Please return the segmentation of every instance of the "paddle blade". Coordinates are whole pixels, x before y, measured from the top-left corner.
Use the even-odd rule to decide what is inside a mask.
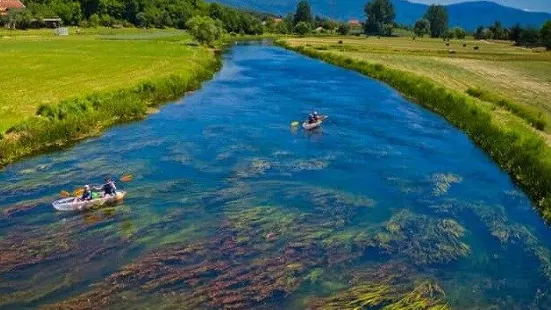
[[[127,175],[123,175],[120,179],[121,182],[131,182],[133,179],[133,175],[131,174],[125,174]]]
[[[292,122],[291,125],[292,127],[296,127],[300,125],[300,122],[296,121]]]
[[[71,197],[71,194],[68,192],[64,190],[65,191],[61,191],[60,193],[60,197],[63,198],[67,198]]]

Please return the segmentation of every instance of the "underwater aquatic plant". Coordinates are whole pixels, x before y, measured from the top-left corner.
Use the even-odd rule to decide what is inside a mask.
[[[413,269],[406,265],[391,262],[372,267],[357,273],[352,281],[351,287],[326,298],[314,299],[310,302],[309,309],[322,310],[346,310],[373,309],[396,310],[446,310],[450,309],[445,302],[445,293],[436,282],[428,279],[420,279]]]
[[[434,183],[435,189],[434,187],[433,194],[436,196],[441,196],[447,193],[453,184],[459,183],[462,182],[462,177],[450,173],[446,174],[440,173],[438,173],[433,175],[431,179]]]
[[[256,159],[252,159],[250,163],[243,167],[238,167],[236,171],[235,175],[240,178],[249,178],[261,175],[264,175],[266,171],[272,168],[272,164],[268,161],[264,159],[258,158],[254,158]]]
[[[416,264],[430,264],[447,263],[468,255],[470,252],[470,247],[461,240],[465,232],[464,228],[455,221],[451,219],[435,219],[422,215],[416,215],[406,210],[402,210],[393,216],[376,235],[373,239],[374,245],[389,254],[396,255],[405,255]]]

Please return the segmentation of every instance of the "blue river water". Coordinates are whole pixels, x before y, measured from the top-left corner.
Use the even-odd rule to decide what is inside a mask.
[[[0,307],[8,309],[35,308],[47,305],[72,305],[76,309],[102,307],[125,308],[235,308],[288,309],[311,308],[344,309],[351,301],[363,298],[365,309],[394,305],[412,292],[429,287],[419,298],[454,309],[551,309],[551,235],[524,193],[470,140],[440,117],[414,104],[384,84],[349,71],[298,55],[267,43],[238,44],[224,55],[224,68],[200,90],[166,106],[143,121],[119,126],[69,149],[31,158],[9,166],[0,172]],[[134,181],[116,183],[129,193],[124,204],[75,213],[56,212],[50,205],[60,191],[102,181],[105,174],[117,177],[131,172]],[[330,117],[319,130],[309,132],[289,126],[314,110]],[[364,284],[388,287],[391,293],[378,292]],[[368,293],[385,297],[378,301],[366,301]]]

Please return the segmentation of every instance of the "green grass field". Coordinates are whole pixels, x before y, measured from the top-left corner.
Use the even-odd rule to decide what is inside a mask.
[[[0,89],[2,93],[0,97],[0,133],[29,117],[35,115],[39,104],[55,104],[65,99],[84,96],[93,93],[133,87],[144,81],[177,75],[184,77],[214,58],[212,51],[191,45],[192,40],[185,32],[176,30],[109,29],[99,28],[97,29],[82,29],[78,35],[75,28],[70,30],[70,35],[66,37],[55,36],[51,30],[38,30],[22,31],[0,30]]]
[[[292,46],[309,46],[313,48],[387,66],[391,68],[409,72],[426,77],[441,85],[459,92],[464,92],[470,88],[479,88],[508,100],[544,113],[547,119],[551,119],[551,52],[516,47],[509,43],[466,40],[451,40],[449,47],[440,39],[418,38],[414,40],[410,37],[386,38],[365,38],[347,37],[333,38],[296,38],[285,40]],[[479,47],[478,51],[474,50],[475,45]],[[450,55],[450,49],[456,53]],[[344,44],[337,44],[340,39]]]

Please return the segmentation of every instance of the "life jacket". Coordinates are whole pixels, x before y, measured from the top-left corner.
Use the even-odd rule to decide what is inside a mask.
[[[116,192],[116,188],[114,184],[115,183],[111,181],[111,182],[106,183],[103,187],[105,194],[114,195]]]

